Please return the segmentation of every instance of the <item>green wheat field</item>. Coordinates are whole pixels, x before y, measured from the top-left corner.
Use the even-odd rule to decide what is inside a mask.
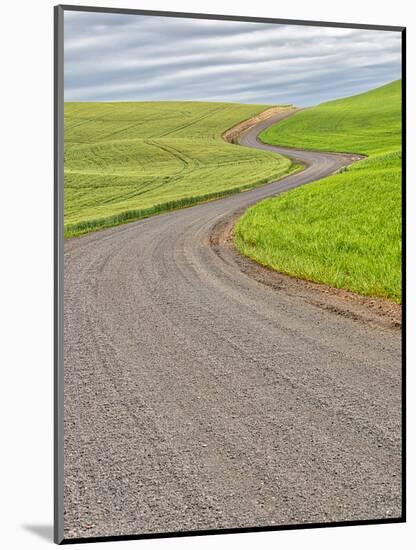
[[[276,154],[248,149],[224,142],[222,133],[241,122],[258,114],[271,106],[221,103],[179,102],[133,102],[97,103],[65,103],[64,218],[64,233],[66,238],[205,201],[242,191],[279,178],[295,169],[290,160]]]

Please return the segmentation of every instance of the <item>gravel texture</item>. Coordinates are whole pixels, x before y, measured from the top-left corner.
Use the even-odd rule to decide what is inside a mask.
[[[241,144],[285,153],[308,165],[305,170],[249,192],[65,241],[64,347],[65,399],[65,538],[104,536],[390,518],[401,516],[401,330],[354,313],[354,301],[348,304],[350,315],[341,315],[306,287],[297,294],[291,285],[272,286],[252,276],[229,254],[221,254],[219,241],[211,237],[220,223],[258,200],[329,174],[354,160],[352,156],[281,149],[257,143],[256,134],[283,115],[277,115],[242,134]]]

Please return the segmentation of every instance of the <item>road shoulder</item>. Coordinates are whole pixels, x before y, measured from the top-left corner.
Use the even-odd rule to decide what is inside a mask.
[[[363,296],[356,293],[301,279],[272,270],[261,265],[238,252],[234,245],[233,232],[235,224],[245,209],[232,214],[223,219],[214,226],[210,236],[210,245],[217,255],[224,261],[258,282],[272,288],[277,292],[282,292],[288,296],[294,295],[303,299],[308,303],[331,312],[337,315],[344,316],[362,322],[374,324],[383,327],[395,329],[400,329],[402,325],[402,305],[380,298]]]

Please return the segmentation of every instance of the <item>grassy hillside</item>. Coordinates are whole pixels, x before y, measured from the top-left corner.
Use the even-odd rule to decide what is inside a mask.
[[[372,155],[400,149],[401,145],[401,81],[395,81],[389,84],[362,94],[321,104],[316,107],[302,111],[263,132],[260,136],[261,140],[268,143],[292,146],[308,149],[357,153]]]
[[[282,176],[292,169],[289,159],[270,153],[252,150],[225,143],[221,136],[227,129],[265,110],[270,106],[216,103],[182,102],[65,103],[65,177],[64,182],[65,218],[65,237],[72,236],[147,216],[162,211],[186,206],[249,188]]]
[[[385,297],[397,302],[401,302],[401,81],[397,81],[375,90],[345,99],[329,102],[301,112],[262,133],[261,139],[268,143],[331,151],[344,151],[367,154],[368,158],[353,165],[344,172],[262,202],[247,211],[236,226],[235,243],[242,252],[262,264],[277,270],[306,279],[348,289],[366,295]]]

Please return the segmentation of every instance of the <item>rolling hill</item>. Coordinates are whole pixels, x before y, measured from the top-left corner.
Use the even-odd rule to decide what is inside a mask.
[[[286,158],[270,153],[243,148],[226,142],[221,137],[224,132],[242,121],[252,118],[271,106],[222,103],[179,102],[141,102],[93,103],[65,103],[64,220],[66,238],[169,210],[187,206],[244,190],[281,177],[293,169],[292,163]]]
[[[238,222],[235,232],[235,243],[240,251],[265,266],[294,276],[371,296],[385,297],[398,303],[401,299],[401,80],[356,96],[329,102],[301,111],[264,131],[260,136],[260,140],[271,144],[318,150],[359,153],[368,157],[336,175],[264,201],[249,209]]]

